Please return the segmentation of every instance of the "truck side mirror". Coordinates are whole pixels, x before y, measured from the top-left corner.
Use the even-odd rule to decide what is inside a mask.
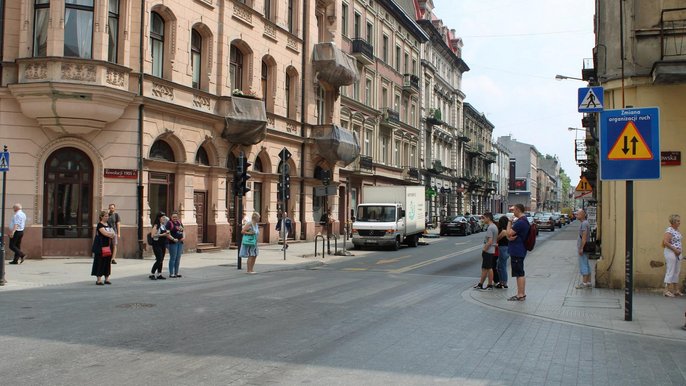
[[[399,217],[398,219],[406,217],[404,216],[406,215],[405,210],[401,209],[399,211]]]

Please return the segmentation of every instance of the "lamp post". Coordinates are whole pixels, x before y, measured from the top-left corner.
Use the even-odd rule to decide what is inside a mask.
[[[576,80],[586,82],[585,80],[581,78],[568,76],[557,74],[556,76],[555,74],[555,79],[559,81],[564,80]]]

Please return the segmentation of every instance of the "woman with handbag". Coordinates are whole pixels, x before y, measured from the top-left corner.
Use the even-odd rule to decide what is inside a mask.
[[[246,222],[241,231],[242,237],[241,246],[239,254],[240,258],[247,257],[247,274],[255,274],[254,267],[259,252],[257,244],[257,238],[259,234],[259,228],[258,224],[261,216],[257,213],[253,213],[251,217],[251,221]]]
[[[680,264],[682,249],[682,235],[679,230],[680,222],[680,216],[676,214],[672,214],[668,218],[670,225],[665,231],[662,242],[664,249],[663,253],[666,265],[666,271],[664,280],[665,286],[664,296],[668,297],[683,296],[678,287],[680,272]]]
[[[590,225],[586,218],[586,213],[584,209],[579,209],[576,213],[576,218],[579,219],[580,223],[579,233],[577,241],[577,249],[581,282],[574,288],[579,289],[588,289],[592,288],[591,277],[591,271],[588,254],[585,249],[590,242]]]
[[[166,229],[169,230],[168,242],[169,256],[169,270],[170,278],[180,278],[183,276],[179,273],[180,259],[183,252],[184,242],[184,227],[179,218],[178,212],[172,212],[171,219],[166,224]]]
[[[149,275],[149,279],[154,280],[164,280],[166,279],[162,274],[163,263],[168,241],[169,232],[166,228],[166,224],[168,220],[164,212],[158,212],[153,223],[152,229],[148,235],[148,241],[152,246],[154,255],[156,260],[151,269],[151,274]]]
[[[111,240],[115,237],[115,232],[108,224],[109,212],[102,210],[99,215],[99,221],[96,227],[96,234],[93,241],[92,250],[94,257],[91,274],[93,276],[97,276],[96,285],[111,284],[109,277],[111,273],[112,244]],[[104,282],[101,280],[104,275]]]

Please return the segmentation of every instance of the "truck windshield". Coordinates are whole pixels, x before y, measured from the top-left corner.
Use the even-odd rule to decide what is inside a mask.
[[[360,206],[358,209],[358,215],[356,221],[371,222],[392,222],[396,221],[396,208],[393,206]]]

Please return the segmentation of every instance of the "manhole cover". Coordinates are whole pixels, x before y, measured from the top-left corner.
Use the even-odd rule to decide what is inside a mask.
[[[144,303],[126,303],[124,304],[120,304],[115,307],[120,308],[129,308],[133,309],[144,308],[150,308],[155,306],[154,304]]]

